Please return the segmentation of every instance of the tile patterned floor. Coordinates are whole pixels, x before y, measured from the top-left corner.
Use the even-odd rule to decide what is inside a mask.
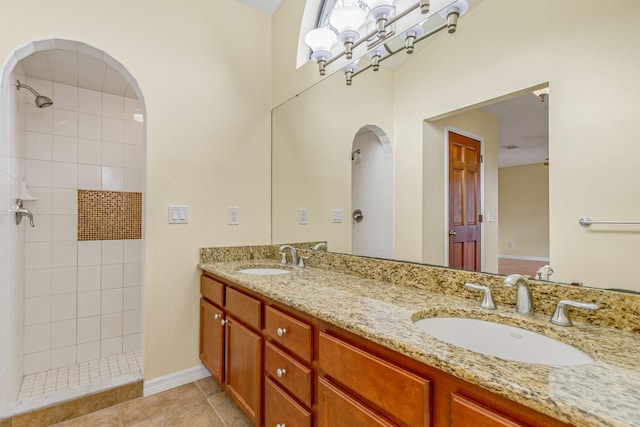
[[[57,427],[127,427],[132,426],[161,427],[252,427],[251,423],[213,378],[209,377],[201,380],[150,396],[133,400],[55,425]]]
[[[129,374],[142,372],[142,358],[139,351],[135,351],[81,363],[25,376],[18,397],[18,401],[23,401],[34,399],[82,385],[92,384]]]

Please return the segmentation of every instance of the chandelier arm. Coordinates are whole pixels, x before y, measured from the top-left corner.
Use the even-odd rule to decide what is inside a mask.
[[[425,34],[420,37],[414,40],[414,46],[421,41],[447,28],[447,23],[444,23]],[[406,49],[406,45],[397,50],[389,53],[383,57],[378,60],[378,63],[382,63],[385,60]],[[373,64],[369,64],[359,69],[351,75],[351,79],[355,78],[358,75],[367,70],[373,66]]]
[[[420,2],[416,2],[400,13],[395,15],[387,20],[385,24],[385,29],[391,25],[404,17],[420,7]],[[351,47],[352,51],[356,49],[359,45],[363,43],[378,33],[379,30],[375,29],[363,37],[353,43]],[[343,50],[325,62],[324,67],[326,67],[340,58],[345,54],[344,50]]]

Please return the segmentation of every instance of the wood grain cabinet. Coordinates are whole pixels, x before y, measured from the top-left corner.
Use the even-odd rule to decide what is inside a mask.
[[[222,322],[224,319],[224,312],[204,298],[200,299],[200,358],[203,364],[211,373],[214,378],[221,384],[224,382],[224,358],[225,354],[224,333],[224,326]]]
[[[262,425],[262,406],[263,344],[264,340],[261,333],[262,323],[262,302],[207,276],[201,275],[200,327],[200,358],[203,364],[257,427]]]
[[[250,419],[256,427],[382,427],[390,426],[413,427],[516,427],[523,426],[565,427],[569,425],[437,369],[377,344],[227,281],[205,273],[201,279],[200,326],[200,357],[203,363]]]
[[[504,414],[467,397],[459,394],[453,393],[451,396],[452,418],[451,427],[464,427],[468,426],[481,427],[525,427],[529,425],[521,422],[520,422]]]
[[[325,387],[329,387],[331,381],[356,398],[369,408],[383,415],[390,423],[403,426],[428,427],[430,423],[431,380],[416,375],[364,350],[333,336],[320,331],[319,340],[319,367],[325,379]],[[332,412],[327,406],[331,400],[324,399],[324,407],[319,409],[319,412],[327,411]],[[347,406],[343,401],[345,407],[356,408],[353,404]],[[336,395],[335,389],[332,394]]]
[[[312,427],[313,387],[315,374],[310,364],[313,358],[313,329],[312,325],[296,318],[290,314],[268,305],[265,309],[265,327],[264,332],[267,339],[265,346],[265,426],[285,426]]]

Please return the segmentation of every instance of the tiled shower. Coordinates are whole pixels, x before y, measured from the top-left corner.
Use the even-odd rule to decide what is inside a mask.
[[[362,213],[362,222],[352,222],[352,251],[353,255],[369,256],[381,258],[393,258],[393,157],[390,143],[385,138],[380,129],[375,130],[381,134],[382,138],[366,127],[359,131],[354,140],[352,150],[352,211],[359,208]]]
[[[0,340],[12,344],[0,351],[0,407],[15,412],[29,408],[28,400],[45,400],[49,394],[64,398],[66,389],[95,382],[113,385],[116,377],[142,378],[141,346],[144,249],[142,216],[145,167],[144,113],[140,101],[129,93],[117,94],[72,84],[32,77],[24,69],[36,69],[26,56],[14,69],[7,90],[13,107],[3,124],[3,132],[10,132],[2,140],[1,196],[4,204],[10,203],[25,182],[27,190],[24,206],[33,213],[35,228],[26,221],[17,227],[11,216],[3,216],[0,228],[4,242],[0,248],[0,298],[7,307],[0,307]],[[50,108],[36,108],[33,95],[25,90],[15,91],[16,78],[54,100]],[[84,65],[89,63],[98,71],[96,80],[113,71],[104,61],[85,59]],[[78,53],[57,51],[48,58],[50,62]],[[23,372],[19,380],[13,372]]]

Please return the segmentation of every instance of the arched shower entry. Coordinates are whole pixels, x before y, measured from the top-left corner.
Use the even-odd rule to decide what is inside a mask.
[[[78,41],[50,39],[26,44],[14,50],[0,70],[0,211],[0,241],[0,390],[0,419],[89,393],[142,379],[142,334],[144,275],[144,231],[143,216],[146,168],[145,103],[137,82],[122,64],[105,52]],[[31,227],[28,220],[18,225],[14,222],[16,199],[22,199],[23,207],[32,213],[35,227]],[[53,105],[35,105],[38,95],[52,99]]]
[[[366,125],[357,132],[353,142],[351,155],[352,165],[351,217],[352,221],[352,254],[357,255],[393,259],[393,153],[389,138],[382,129],[374,125]]]

